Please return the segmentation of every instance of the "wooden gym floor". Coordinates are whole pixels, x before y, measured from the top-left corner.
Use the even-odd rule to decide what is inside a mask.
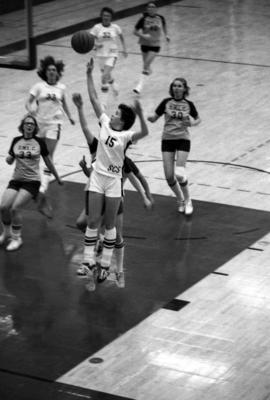
[[[190,219],[176,213],[175,202],[164,179],[160,150],[161,120],[150,126],[150,136],[128,151],[147,179],[155,198],[155,209],[149,213],[145,211],[137,193],[127,184],[124,232],[126,243],[125,261],[126,287],[119,290],[111,278],[91,294],[75,276],[76,267],[80,264],[83,237],[73,226],[83,204],[83,185],[85,179],[77,164],[87,149],[71,99],[72,92],[78,91],[82,93],[90,127],[97,130],[97,123],[87,99],[85,80],[85,65],[89,56],[79,56],[70,49],[70,35],[38,45],[38,58],[50,54],[65,61],[66,67],[62,81],[68,86],[68,102],[77,122],[74,128],[66,122],[55,158],[57,169],[65,180],[64,188],[51,183],[50,195],[55,211],[55,218],[49,222],[37,212],[34,204],[25,210],[24,245],[18,252],[10,254],[0,249],[0,399],[76,399],[199,400],[265,400],[270,398],[269,310],[270,202],[269,116],[270,102],[269,88],[270,58],[268,47],[270,9],[267,0],[238,2],[231,0],[184,0],[159,8],[168,21],[171,43],[163,47],[153,66],[154,70],[141,98],[145,112],[148,116],[167,94],[169,84],[175,76],[184,76],[191,87],[190,98],[196,105],[204,122],[191,130],[192,142],[188,171],[195,208],[194,214]],[[0,69],[0,93],[1,115],[0,189],[2,194],[13,170],[4,161],[11,140],[24,113],[24,103],[29,89],[37,80],[36,72]],[[120,58],[114,74],[121,88],[119,101],[133,102],[132,90],[141,68],[141,58],[136,39],[131,32],[139,13],[117,20],[125,32],[129,55],[127,59]],[[101,3],[92,2],[93,18],[98,15]],[[123,7],[128,3],[114,0],[112,6]],[[111,98],[111,110],[118,104]],[[95,70],[96,81],[99,85],[99,72]],[[68,20],[70,25],[79,21]]]

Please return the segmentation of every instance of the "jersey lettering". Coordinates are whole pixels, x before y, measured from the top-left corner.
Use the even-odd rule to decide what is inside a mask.
[[[112,164],[108,167],[108,171],[112,171],[110,172],[117,173],[117,175],[120,171],[122,167],[120,166],[112,165]]]

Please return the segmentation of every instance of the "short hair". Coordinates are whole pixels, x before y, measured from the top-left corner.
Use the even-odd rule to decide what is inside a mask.
[[[132,107],[122,103],[117,107],[121,110],[121,119],[123,122],[123,130],[129,130],[132,126],[134,123],[136,118],[136,114],[133,108]]]
[[[47,82],[47,78],[46,73],[48,66],[53,65],[55,66],[59,76],[57,80],[62,77],[62,74],[64,70],[64,66],[65,66],[62,60],[60,60],[56,61],[52,56],[46,56],[45,58],[40,60],[40,66],[37,72],[38,76],[43,80]]]
[[[147,7],[151,6],[152,5],[155,7],[157,7],[156,3],[154,2],[156,1],[151,1],[147,3],[146,6]]]
[[[185,98],[185,97],[189,96],[190,88],[187,83],[186,79],[179,77],[177,78],[175,78],[171,83],[169,87],[169,93],[172,98],[173,96],[173,91],[172,89],[175,82],[175,81],[179,81],[183,83],[184,89],[183,97]]]
[[[112,8],[108,7],[103,7],[101,10],[100,15],[102,18],[102,14],[105,12],[110,13],[112,18],[114,16],[114,12]]]
[[[31,118],[35,124],[35,128],[33,132],[33,136],[34,136],[38,133],[39,129],[39,127],[36,119],[33,115],[29,114],[26,114],[21,121],[19,126],[18,127],[19,132],[24,133],[23,127],[24,123],[27,118]]]

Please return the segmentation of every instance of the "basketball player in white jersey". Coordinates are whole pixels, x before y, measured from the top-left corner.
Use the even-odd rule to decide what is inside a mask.
[[[37,120],[39,127],[38,137],[43,138],[45,141],[50,155],[52,159],[60,136],[61,129],[63,122],[63,117],[65,113],[72,125],[75,124],[74,123],[67,105],[65,97],[65,92],[66,88],[64,84],[60,83],[59,80],[62,76],[64,65],[62,61],[55,61],[53,57],[48,56],[41,60],[40,61],[40,67],[37,72],[38,76],[43,80],[34,85],[30,90],[29,98],[26,103],[26,108]],[[51,177],[51,173],[45,166],[40,189],[40,211],[44,213],[47,217],[52,217],[51,210],[45,196]]]
[[[95,56],[99,64],[102,76],[101,77],[102,103],[106,106],[107,99],[110,86],[112,88],[114,95],[118,96],[118,88],[112,76],[112,72],[118,58],[118,40],[120,39],[122,45],[124,57],[127,57],[126,44],[120,26],[111,22],[114,14],[112,9],[108,7],[103,7],[100,14],[101,19],[101,23],[96,24],[90,31],[91,34],[95,36]]]
[[[135,110],[131,107],[121,103],[110,119],[103,111],[99,100],[97,96],[92,76],[93,66],[93,58],[87,65],[87,85],[90,100],[101,127],[99,132],[94,134],[99,142],[97,149],[96,158],[90,180],[89,201],[89,210],[88,225],[85,232],[84,249],[84,260],[83,265],[87,270],[90,283],[94,283],[94,274],[96,265],[95,254],[95,248],[98,237],[98,228],[100,224],[103,208],[105,206],[104,220],[105,228],[103,247],[98,274],[98,282],[104,281],[108,275],[113,251],[116,239],[116,219],[122,196],[122,169],[127,145],[144,137],[149,133],[144,117],[140,102],[136,99],[135,104]],[[141,130],[137,132],[131,131],[130,129],[135,121],[136,112],[140,121]]]

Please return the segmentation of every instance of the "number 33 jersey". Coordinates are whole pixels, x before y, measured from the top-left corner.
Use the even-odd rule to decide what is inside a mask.
[[[44,141],[37,137],[25,140],[23,136],[17,136],[12,140],[11,146],[9,150],[9,154],[14,158],[16,163],[15,168],[12,179],[16,180],[29,181],[40,181],[40,169],[39,165],[40,161],[40,156],[45,157],[49,155],[47,147]]]
[[[122,178],[122,171],[124,160],[126,150],[129,143],[132,142],[133,131],[116,131],[110,128],[110,119],[105,113],[101,113],[100,120],[101,128],[98,134],[94,134],[98,140],[98,143],[95,163],[93,164],[93,168],[99,173],[108,176],[116,178]]]
[[[154,112],[160,117],[164,113],[165,121],[162,135],[162,139],[164,140],[190,139],[190,136],[185,120],[189,115],[194,119],[197,119],[199,116],[194,104],[186,99],[176,100],[173,98],[165,98],[159,105]]]

